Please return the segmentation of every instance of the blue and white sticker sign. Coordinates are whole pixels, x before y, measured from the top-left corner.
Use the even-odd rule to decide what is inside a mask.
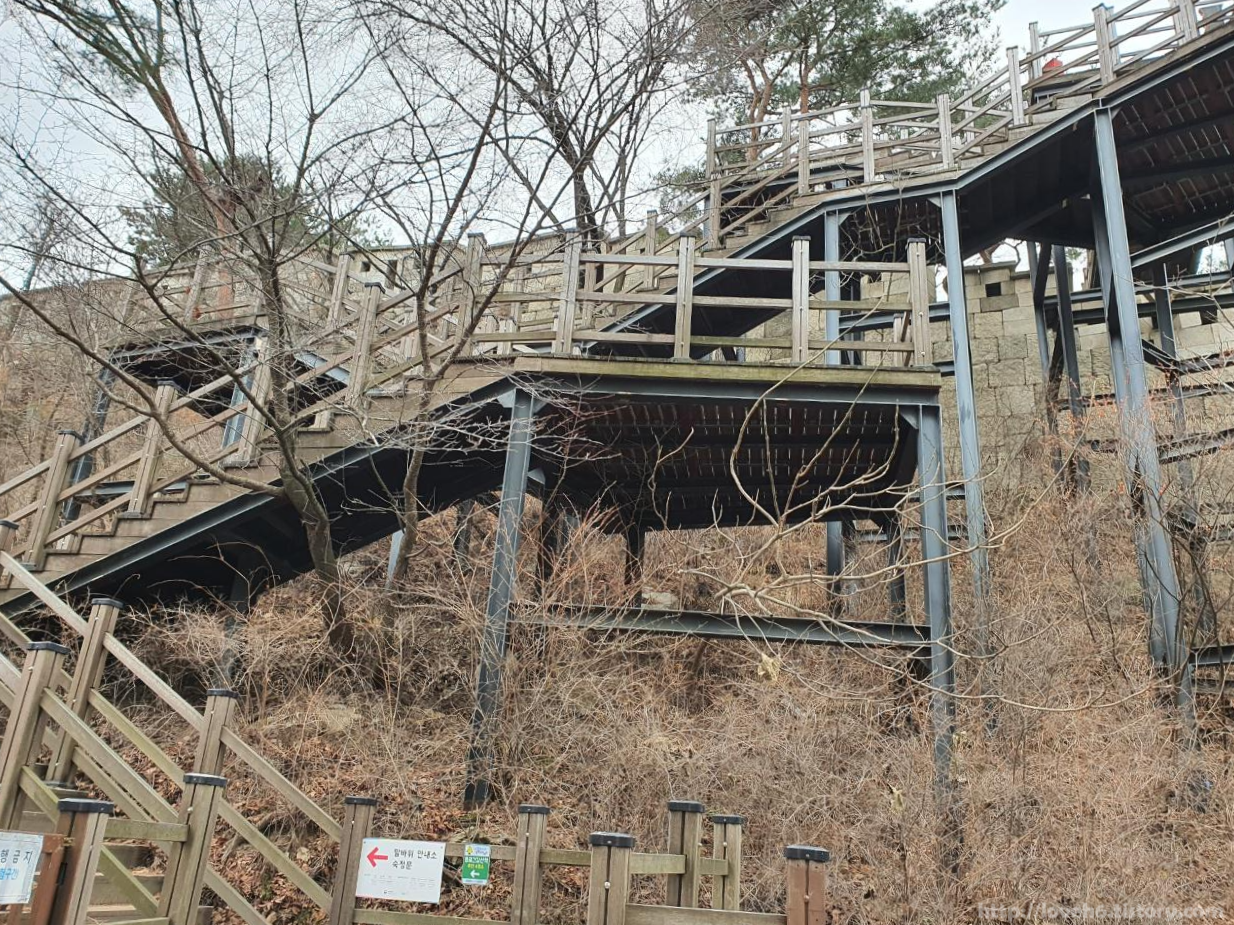
[[[38,834],[10,832],[0,832],[0,906],[12,904],[27,904],[31,899],[34,877],[43,848],[43,836]]]
[[[437,904],[440,900],[441,886],[445,854],[445,843],[371,838],[363,841],[356,890],[357,897]]]

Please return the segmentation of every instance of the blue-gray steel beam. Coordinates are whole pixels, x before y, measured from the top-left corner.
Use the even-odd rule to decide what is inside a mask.
[[[949,829],[954,823],[953,743],[955,728],[955,673],[951,618],[951,592],[948,554],[945,473],[940,410],[933,406],[921,406],[919,413],[918,446],[918,469],[921,486],[921,537],[925,610],[929,622],[931,646],[931,707],[934,737],[935,791],[944,823]]]
[[[976,616],[975,630],[979,652],[983,654],[988,650],[987,608],[990,589],[986,525],[972,367],[958,211],[955,191],[949,190],[941,195],[940,200],[947,271],[949,314],[954,356],[958,427],[969,546],[973,575]]]
[[[479,806],[488,800],[491,784],[493,727],[500,711],[502,668],[507,646],[509,613],[515,587],[518,551],[521,538],[521,522],[525,501],[534,425],[534,402],[531,394],[519,388],[514,393],[500,502],[494,542],[495,547],[481,648],[476,702],[471,725],[471,742],[467,757],[467,779],[463,802],[469,807]]]
[[[1171,543],[1162,508],[1163,489],[1156,437],[1149,409],[1146,376],[1123,203],[1112,110],[1103,108],[1094,113],[1098,173],[1101,190],[1101,208],[1093,210],[1103,220],[1095,222],[1099,246],[1106,258],[1102,273],[1109,277],[1111,352],[1121,354],[1122,370],[1117,370],[1116,397],[1121,390],[1121,429],[1144,511],[1141,549],[1145,567],[1145,590],[1152,616],[1150,646],[1153,658],[1160,668],[1172,674],[1185,670],[1186,654],[1179,632],[1179,587],[1174,565]]]
[[[832,521],[826,524],[826,569],[829,576],[837,577],[844,571],[845,551],[842,522]],[[824,217],[824,261],[840,261],[840,225],[844,217],[838,212],[827,212]],[[825,275],[825,296],[828,301],[839,301],[841,297],[841,279],[838,271],[827,271]],[[838,340],[840,331],[840,311],[828,310],[824,313],[825,335],[829,343]],[[841,353],[837,350],[827,350],[825,356],[826,365],[840,365]]]
[[[760,642],[829,645],[847,648],[885,647],[913,652],[927,648],[930,643],[930,627],[916,624],[868,621],[828,621],[753,615],[737,615],[695,611],[673,611],[595,607],[572,607],[567,605],[536,609],[525,615],[517,615],[512,622],[518,625],[614,630],[665,635],[679,635],[716,639],[742,639]]]
[[[1048,382],[1050,365],[1049,341],[1045,310],[1043,277],[1048,276],[1049,266],[1049,252],[1044,244],[1041,247],[1040,257],[1035,242],[1027,242],[1030,279],[1033,291],[1033,301],[1039,358],[1043,384]]]

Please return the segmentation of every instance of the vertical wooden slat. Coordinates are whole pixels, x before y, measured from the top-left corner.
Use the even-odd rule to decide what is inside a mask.
[[[591,857],[587,920],[587,925],[624,925],[630,889],[630,856],[635,843],[633,836],[620,833],[597,832],[590,835]]]
[[[558,354],[569,355],[573,350],[573,337],[577,308],[578,279],[582,244],[578,237],[573,237],[566,245],[563,262],[562,289],[557,322],[557,337],[553,351]]]
[[[351,925],[354,915],[356,896],[356,885],[361,860],[362,844],[368,834],[377,803],[375,798],[359,796],[350,796],[345,799],[344,812],[330,907],[327,925]]]
[[[693,801],[668,801],[668,853],[684,855],[686,868],[681,875],[669,875],[667,879],[665,904],[669,906],[696,908],[698,904],[698,893],[700,877],[699,868],[703,815],[705,810],[703,804]]]
[[[1018,46],[1009,46],[1006,51],[1008,65],[1009,87],[1009,94],[1013,125],[1022,125],[1026,123],[1025,112],[1025,105],[1020,70],[1020,51]]]
[[[696,244],[696,238],[690,234],[684,234],[679,238],[675,317],[674,359],[689,359],[693,308],[693,296]]]
[[[860,93],[861,142],[862,148],[863,182],[873,182],[876,170],[874,138],[873,112],[870,102],[870,94],[868,88],[863,88]]]
[[[178,822],[189,827],[186,841],[170,845],[163,890],[160,896],[159,915],[167,917],[170,925],[191,925],[195,922],[216,825],[218,812],[227,782],[225,778],[213,775],[189,773],[185,775]]]
[[[940,144],[940,157],[943,168],[949,169],[954,166],[953,132],[950,105],[950,99],[948,94],[940,94],[937,98]]]
[[[658,211],[650,208],[647,213],[644,234],[643,254],[647,256],[655,256],[658,250]],[[644,271],[644,288],[652,291],[656,288],[659,275],[659,268],[654,266],[645,266]]]
[[[19,786],[22,770],[33,762],[41,745],[39,738],[42,698],[61,668],[70,649],[57,643],[45,642],[33,642],[27,645],[27,651],[0,747],[0,829],[14,828],[19,808]]]
[[[932,344],[930,334],[929,309],[930,303],[930,283],[926,258],[926,241],[922,238],[910,238],[908,244],[910,323],[910,331],[914,348],[913,355],[914,365],[925,367],[932,364]]]
[[[718,883],[713,887],[712,896],[713,907],[726,910],[739,910],[741,894],[742,841],[745,819],[741,815],[711,815],[713,830],[713,858],[727,862],[728,869],[726,873],[718,878]]]
[[[176,383],[169,381],[161,381],[157,388],[154,401],[154,415],[146,421],[142,455],[134,481],[126,511],[131,516],[147,516],[149,507],[151,490],[156,478],[159,464],[163,452],[164,432],[159,420],[165,418],[178,393]]]
[[[786,104],[782,107],[781,114],[781,151],[786,153],[791,147],[794,140],[792,132],[792,107]]]
[[[830,860],[830,854],[826,849],[797,845],[785,847],[787,900],[786,907],[787,925],[826,925],[827,909],[827,885],[825,864]]]
[[[46,547],[47,537],[57,524],[61,508],[59,496],[66,486],[70,465],[70,455],[81,445],[82,437],[74,431],[65,429],[59,431],[50,466],[45,476],[39,507],[34,516],[25,563],[32,570],[41,570],[46,563],[47,551]]]
[[[65,837],[58,834],[48,834],[43,838],[42,863],[38,876],[38,881],[31,899],[28,915],[25,919],[25,925],[48,925],[59,884],[57,882],[65,853]],[[21,920],[20,907],[14,910],[17,914],[16,919]],[[10,918],[11,925],[16,925],[14,919]]]
[[[542,881],[542,870],[539,862],[540,852],[543,846],[549,807],[535,804],[521,804],[518,811],[518,830],[514,868],[514,880],[511,904],[511,925],[537,925]]]
[[[804,364],[809,358],[809,298],[810,284],[809,253],[811,240],[809,236],[797,235],[792,239],[792,262],[791,359],[794,364]]]
[[[222,740],[223,732],[230,724],[238,698],[236,692],[223,688],[208,689],[203,716],[204,721],[193,763],[193,771],[198,774],[218,775],[222,772],[224,754]]]
[[[49,919],[51,925],[84,925],[97,873],[107,821],[114,811],[114,804],[104,801],[77,799],[63,799],[58,802],[57,808],[59,815],[57,833],[65,837],[66,844],[65,859],[61,876]]]
[[[79,718],[86,719],[90,711],[89,702],[90,693],[100,684],[107,655],[105,645],[107,637],[113,633],[119,614],[126,608],[123,602],[110,598],[99,597],[92,599],[88,626],[74,670],[66,700],[69,709]],[[59,782],[67,786],[71,784],[74,772],[73,758],[75,747],[71,737],[63,735],[49,767],[48,782]]]

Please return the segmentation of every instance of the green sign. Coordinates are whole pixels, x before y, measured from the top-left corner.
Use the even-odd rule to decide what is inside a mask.
[[[490,876],[491,854],[491,846],[486,844],[466,844],[464,848],[464,856],[460,872],[461,876],[461,882],[466,885],[488,885]]]

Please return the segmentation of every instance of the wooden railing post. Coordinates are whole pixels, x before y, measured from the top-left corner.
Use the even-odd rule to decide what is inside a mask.
[[[16,540],[16,536],[20,526],[15,522],[7,520],[0,520],[0,553],[11,553]],[[0,590],[9,586],[11,578],[6,569],[0,564]]]
[[[792,118],[793,114],[791,105],[786,104],[782,107],[781,114],[781,150],[786,153],[793,144],[794,140],[792,130]]]
[[[190,323],[194,321],[200,316],[199,307],[204,286],[208,263],[206,254],[203,250],[199,255],[195,265],[194,273],[186,297],[183,310],[183,322]]]
[[[797,365],[806,363],[809,356],[809,311],[810,277],[809,261],[811,240],[809,236],[799,235],[792,238],[792,260],[791,361]]]
[[[1184,41],[1189,41],[1198,37],[1198,21],[1195,4],[1195,0],[1176,0],[1177,10],[1175,18],[1175,30],[1183,36]]]
[[[696,246],[695,235],[683,233],[679,239],[675,310],[674,359],[689,359],[692,323]]]
[[[478,232],[468,232],[466,259],[463,269],[463,281],[466,288],[466,298],[467,314],[462,323],[467,331],[476,330],[480,320],[477,316],[482,303],[481,292],[483,280],[483,259],[486,246],[486,240],[483,234]]]
[[[874,180],[876,171],[873,114],[869,89],[864,87],[860,92],[861,141],[862,148],[863,182],[870,182]]]
[[[94,887],[108,819],[114,813],[114,804],[105,801],[82,799],[61,799],[56,806],[59,816],[57,833],[65,837],[66,847],[60,882],[54,898],[49,921],[51,925],[84,925]]]
[[[143,450],[125,513],[132,517],[143,517],[148,516],[151,492],[157,473],[165,438],[160,419],[165,420],[173,402],[178,394],[178,387],[170,379],[159,382],[155,395],[153,415],[146,421]]]
[[[573,336],[577,311],[577,299],[582,242],[578,236],[574,236],[567,242],[563,257],[562,282],[562,293],[559,305],[556,336],[553,353],[568,355],[573,352]]]
[[[810,130],[808,118],[804,118],[798,123],[797,138],[797,173],[798,195],[803,196],[808,195],[810,191]]]
[[[1103,83],[1110,83],[1115,77],[1115,54],[1109,22],[1109,8],[1104,4],[1100,4],[1093,9],[1094,23],[1094,32],[1098,55],[1100,77]]]
[[[685,871],[679,875],[668,875],[667,880],[665,906],[697,908],[700,878],[699,867],[704,806],[697,801],[674,801],[668,802],[668,853],[683,855],[685,859]]]
[[[196,921],[202,887],[209,860],[217,818],[227,781],[222,777],[188,772],[184,777],[184,785],[178,818],[178,822],[189,827],[186,841],[170,845],[163,888],[159,902],[159,915],[168,919],[169,925],[193,925]]]
[[[1034,21],[1029,23],[1029,50],[1031,58],[1030,69],[1030,79],[1034,80],[1041,77],[1043,72],[1043,63],[1039,54],[1041,50],[1041,41],[1038,21]]]
[[[924,238],[910,238],[907,247],[907,258],[909,266],[909,275],[910,333],[912,338],[914,365],[924,367],[932,365],[932,344],[930,332],[929,310],[930,306],[930,283],[926,258],[926,242]]]
[[[84,720],[90,713],[90,696],[100,683],[107,656],[105,641],[114,631],[119,614],[126,608],[124,603],[113,598],[98,597],[91,600],[88,625],[76,663],[66,699],[66,703],[71,712]],[[74,741],[69,735],[63,735],[50,764],[47,777],[48,783],[57,782],[65,786],[71,786],[74,772]]]
[[[359,409],[363,404],[372,363],[372,346],[375,334],[377,316],[384,289],[379,282],[365,283],[366,297],[361,312],[352,361],[347,364],[349,375],[346,397],[347,406]]]
[[[644,234],[644,245],[643,250],[645,256],[653,256],[657,254],[659,244],[658,237],[658,211],[650,208],[647,212]],[[659,268],[651,265],[644,267],[644,285],[646,289],[652,290],[656,288],[659,275]]]
[[[826,865],[831,855],[826,849],[798,845],[785,847],[787,900],[786,909],[787,925],[825,925],[827,918],[827,882]]]
[[[49,468],[45,476],[39,507],[34,516],[25,563],[33,570],[41,570],[45,564],[47,555],[46,543],[48,536],[57,524],[61,507],[59,497],[66,485],[69,472],[71,455],[81,445],[82,437],[75,431],[65,429],[59,431]]]
[[[544,844],[549,807],[535,804],[521,804],[518,809],[517,835],[510,923],[514,925],[537,925],[542,881],[542,871],[539,861],[540,852]]]
[[[193,764],[193,771],[198,774],[219,775],[222,771],[224,754],[222,740],[223,732],[230,724],[238,698],[236,692],[223,688],[208,689],[203,716],[204,721]]]
[[[515,334],[521,330],[523,307],[523,301],[515,301],[507,304],[507,315],[500,320],[499,330],[504,333]],[[510,283],[514,292],[520,293],[526,289],[527,270],[526,266],[518,265],[513,268],[510,274]],[[501,341],[498,346],[498,355],[512,355],[514,346],[511,341]]]
[[[376,798],[360,796],[347,796],[345,801],[339,846],[327,925],[352,925],[355,907],[357,878],[362,857],[362,843],[368,835],[377,803]]]
[[[1026,123],[1024,94],[1020,72],[1021,63],[1020,58],[1020,51],[1018,46],[1011,46],[1006,49],[1008,68],[1010,105],[1013,125],[1022,125]]]
[[[708,222],[708,239],[711,247],[718,249],[721,244],[721,233],[720,224],[722,216],[721,201],[722,189],[720,164],[717,149],[717,127],[715,119],[709,119],[707,125],[707,150],[705,175],[710,182],[708,202],[709,217]]]
[[[339,258],[335,272],[334,282],[332,287],[327,319],[327,326],[332,328],[339,323],[343,315],[345,301],[348,288],[351,262],[352,258],[349,254],[343,254]]]
[[[587,293],[595,293],[597,289],[599,265],[591,260],[582,264],[582,290]],[[593,329],[595,317],[595,305],[594,296],[589,296],[582,300],[581,321],[584,329]],[[595,253],[604,253],[604,242],[600,242]]]
[[[33,763],[41,747],[41,733],[45,720],[41,707],[42,698],[62,668],[64,659],[69,653],[68,647],[52,642],[33,642],[28,644],[26,655],[7,721],[3,740],[0,744],[0,829],[12,829],[18,817],[20,784],[23,769]]]
[[[741,857],[743,829],[746,820],[741,815],[711,815],[713,830],[713,858],[727,862],[728,870],[713,887],[712,896],[713,907],[726,910],[739,910],[741,895],[740,883],[741,879]]]
[[[950,99],[948,94],[939,94],[936,100],[938,115],[938,127],[940,142],[940,155],[941,163],[944,169],[950,169],[954,167],[954,144],[952,123],[950,107]]]
[[[591,859],[588,904],[586,925],[624,925],[630,889],[630,858],[635,842],[634,836],[620,833],[597,832],[590,835]]]

